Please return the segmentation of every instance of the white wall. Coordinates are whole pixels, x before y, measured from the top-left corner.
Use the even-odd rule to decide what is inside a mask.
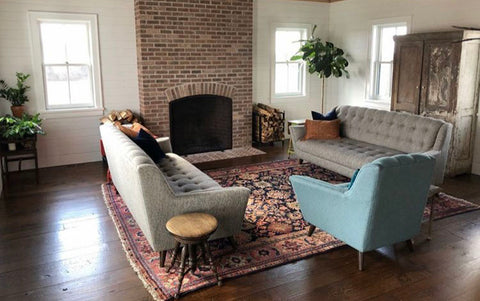
[[[318,77],[308,75],[309,87],[309,98],[300,101],[287,99],[280,101],[271,102],[271,68],[273,57],[272,23],[290,23],[318,25],[315,34],[326,39],[328,32],[328,3],[319,3],[298,1],[276,0],[254,0],[254,42],[253,101],[268,104],[285,111],[286,113],[286,119],[297,119],[309,117],[311,109],[321,111],[321,82]]]
[[[349,68],[351,75],[351,79],[337,79],[329,82],[327,106],[332,106],[338,104],[349,104],[361,106],[367,106],[365,100],[368,71],[368,60],[369,38],[371,30],[371,24],[373,20],[389,18],[410,16],[412,21],[411,33],[420,32],[445,31],[453,30],[452,25],[480,27],[480,0],[464,0],[460,1],[446,0],[346,0],[330,4],[329,27],[329,39],[342,46],[349,56],[351,64]],[[473,172],[480,175],[480,122],[477,126],[476,143]]]
[[[107,112],[113,109],[119,110],[129,108],[139,111],[135,31],[133,0],[127,0],[10,0],[0,0],[0,77],[13,84],[15,80],[15,72],[33,73],[31,41],[27,16],[27,12],[31,10],[54,12],[65,12],[94,13],[98,15],[100,54],[102,77],[104,107]],[[47,136],[40,136],[38,141],[39,157],[39,163],[40,167],[70,164],[100,160],[99,143],[99,116],[83,116],[79,114],[72,118],[54,118],[49,116],[44,122],[44,127],[47,132]],[[29,95],[30,101],[25,105],[30,113],[36,113],[36,101],[39,97],[33,88]],[[10,113],[9,103],[1,98],[0,103],[0,114]],[[32,78],[27,82],[31,86],[41,84],[42,78]]]

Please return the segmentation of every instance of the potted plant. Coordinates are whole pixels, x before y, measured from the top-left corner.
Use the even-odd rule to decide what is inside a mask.
[[[338,78],[344,75],[349,79],[349,74],[346,68],[348,65],[348,61],[344,56],[344,52],[341,48],[335,47],[333,43],[326,41],[325,43],[319,38],[314,36],[315,29],[318,27],[314,24],[311,37],[307,40],[302,40],[303,43],[296,55],[294,55],[290,60],[304,60],[307,65],[307,69],[310,74],[317,74],[322,80],[322,113],[325,113],[325,79],[333,75]]]
[[[23,114],[21,118],[16,117],[7,115],[0,118],[0,130],[1,138],[8,143],[8,147],[10,151],[16,150],[16,143],[20,142],[29,144],[29,140],[35,140],[37,134],[45,135],[45,132],[41,126],[42,121],[39,117],[38,113],[35,115]],[[28,147],[28,145],[23,145],[24,147]]]
[[[16,117],[21,118],[23,114],[24,110],[24,103],[28,101],[28,98],[26,94],[30,87],[26,85],[25,86],[25,82],[31,75],[18,72],[17,71],[16,76],[17,80],[16,87],[10,87],[4,80],[0,80],[0,97],[5,99],[11,103],[11,108],[12,114]]]

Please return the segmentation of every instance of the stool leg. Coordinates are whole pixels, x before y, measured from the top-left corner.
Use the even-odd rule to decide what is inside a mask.
[[[204,265],[208,265],[206,258],[206,251],[204,245],[205,244],[200,243],[201,253],[203,254],[201,254]]]
[[[221,286],[222,284],[221,280],[219,276],[215,265],[214,265],[210,249],[207,241],[205,241],[204,244],[205,249],[206,249],[208,260],[209,260],[210,268],[216,277],[218,286]]]
[[[160,264],[159,262],[160,266],[161,267],[163,268],[165,264],[166,255],[167,251],[165,250],[161,251],[160,250],[159,256]]]
[[[196,268],[196,258],[195,245],[191,244],[189,244],[188,247],[190,262],[190,266],[193,274],[195,272]]]
[[[187,255],[187,246],[185,245],[184,244],[182,250],[181,254],[180,271],[179,280],[179,284],[177,290],[177,292],[174,297],[176,298],[174,299],[178,299],[180,295],[180,292],[182,284],[185,274],[185,262]]]
[[[167,268],[167,272],[168,274],[173,266],[174,266],[178,252],[180,248],[180,244],[179,242],[175,242],[175,247],[171,257],[171,263],[168,269]]]

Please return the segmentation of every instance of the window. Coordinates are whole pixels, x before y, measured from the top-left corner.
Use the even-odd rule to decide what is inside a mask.
[[[44,100],[41,106],[46,112],[51,111],[82,109],[93,109],[101,107],[101,93],[97,27],[96,15],[30,12],[31,27],[34,55],[34,71],[38,77],[43,79],[43,85],[39,86],[40,95],[44,95]]]
[[[305,40],[307,37],[307,27],[275,27],[275,44],[273,80],[273,94],[275,98],[305,96],[305,79],[306,75],[305,64],[303,61],[291,61],[290,58],[297,53],[301,45],[301,40]]]
[[[386,101],[390,101],[392,84],[393,68],[394,42],[393,37],[396,35],[405,35],[407,32],[407,24],[405,21],[400,23],[373,25],[371,57],[370,80],[369,98],[375,100]]]

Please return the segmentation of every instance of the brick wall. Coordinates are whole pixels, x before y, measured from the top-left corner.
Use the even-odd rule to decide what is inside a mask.
[[[252,69],[253,0],[135,0],[135,13],[140,104],[140,111],[149,127],[154,131],[162,135],[169,135],[168,102],[165,90],[174,87],[194,83],[221,83],[233,87],[233,147],[247,146],[251,144]]]

